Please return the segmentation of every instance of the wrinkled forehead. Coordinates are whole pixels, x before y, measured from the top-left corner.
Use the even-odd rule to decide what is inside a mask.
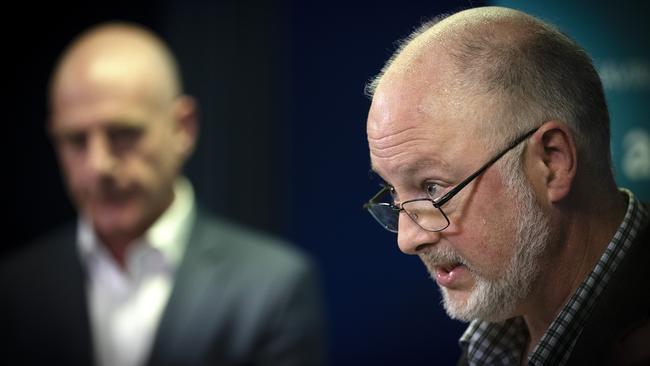
[[[378,89],[368,119],[368,140],[372,169],[385,177],[397,175],[411,175],[420,170],[433,167],[440,168],[448,166],[451,159],[460,154],[458,150],[465,145],[458,140],[463,138],[452,113],[435,108],[435,104],[427,103],[425,98],[420,98],[410,92],[402,93],[397,89]]]
[[[435,57],[426,54],[417,56],[406,54],[407,62],[398,57],[378,83],[372,101],[368,116],[367,131],[369,139],[377,140],[410,129],[415,129],[421,133],[430,130],[435,130],[439,133],[450,132],[452,126],[455,122],[463,118],[463,102],[466,96],[459,88],[454,76],[453,67],[447,59],[439,56]]]
[[[467,93],[455,78],[455,69],[442,57],[431,57],[427,59],[411,58],[411,62],[402,64],[398,63],[391,66],[377,85],[368,116],[367,133],[372,169],[386,177],[414,175],[418,172],[435,170],[439,172],[457,164],[461,159],[473,166],[475,161],[484,158],[477,136],[477,128],[482,120],[485,110],[480,110],[481,103],[474,103],[469,100],[476,100],[472,93]]]

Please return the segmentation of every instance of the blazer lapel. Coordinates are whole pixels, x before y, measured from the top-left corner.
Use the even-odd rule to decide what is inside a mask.
[[[5,306],[11,306],[11,318],[7,321],[14,324],[10,327],[16,333],[11,335],[22,345],[29,345],[29,349],[20,349],[17,357],[33,360],[39,360],[37,364],[89,365],[93,364],[91,333],[86,300],[85,275],[76,250],[74,225],[70,225],[63,230],[34,244],[30,251],[23,257],[18,257],[14,265],[20,269],[12,279],[11,293],[7,295]]]
[[[85,287],[86,274],[81,264],[75,245],[69,245],[75,242],[74,236],[68,236],[68,242],[61,244],[61,266],[55,270],[47,280],[47,291],[52,291],[52,296],[48,296],[51,300],[52,320],[60,331],[62,346],[69,348],[63,353],[74,356],[74,360],[70,360],[71,364],[75,361],[84,365],[92,364],[93,349]]]
[[[195,224],[183,259],[177,273],[171,295],[160,322],[149,362],[150,365],[159,365],[200,364],[199,357],[203,356],[208,342],[212,337],[213,327],[205,326],[219,313],[218,300],[219,277],[218,273],[224,269],[220,264],[220,254],[224,249],[220,242],[210,230],[210,222],[200,213]],[[209,310],[205,305],[210,303]]]

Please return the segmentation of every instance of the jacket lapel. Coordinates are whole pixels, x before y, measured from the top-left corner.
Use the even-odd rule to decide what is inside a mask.
[[[81,264],[75,245],[69,245],[75,241],[74,236],[68,236],[69,241],[60,247],[66,253],[61,253],[61,267],[56,270],[48,280],[49,288],[53,291],[52,296],[47,296],[53,300],[51,304],[53,319],[62,336],[61,339],[65,339],[63,347],[70,348],[63,353],[74,356],[74,360],[81,364],[87,365],[92,363],[92,340],[86,295],[86,274]]]
[[[171,295],[160,322],[149,363],[151,365],[160,365],[199,364],[199,357],[203,357],[214,330],[212,326],[205,326],[214,322],[212,318],[220,316],[218,302],[219,297],[220,279],[219,272],[224,270],[220,264],[221,256],[224,247],[211,228],[211,224],[205,216],[199,213],[181,264],[178,269]]]
[[[11,288],[3,305],[11,307],[11,318],[3,325],[12,329],[11,335],[20,347],[28,346],[27,349],[18,349],[15,356],[20,359],[34,360],[34,364],[89,365],[93,364],[91,334],[86,299],[85,275],[76,250],[74,225],[70,225],[54,235],[34,244],[30,252],[13,263],[19,269],[12,278]]]

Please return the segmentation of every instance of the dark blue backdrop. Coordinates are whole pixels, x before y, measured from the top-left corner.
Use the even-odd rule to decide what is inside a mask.
[[[438,290],[418,258],[404,255],[397,248],[395,235],[381,229],[360,206],[378,189],[376,183],[369,180],[369,161],[365,129],[366,116],[370,102],[363,94],[364,84],[378,72],[394,50],[397,40],[406,36],[422,21],[445,11],[455,10],[469,3],[456,1],[397,4],[393,2],[329,2],[318,5],[296,1],[292,10],[292,125],[291,183],[289,195],[291,199],[290,235],[316,255],[321,264],[329,308],[333,365],[453,365],[460,353],[456,342],[465,325],[449,320],[440,306]]]

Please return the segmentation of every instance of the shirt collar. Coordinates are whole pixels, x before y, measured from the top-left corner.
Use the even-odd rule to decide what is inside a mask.
[[[195,217],[194,202],[194,193],[191,185],[187,179],[183,178],[179,178],[175,184],[174,189],[175,198],[172,204],[145,234],[145,240],[155,248],[160,250],[169,261],[175,266],[179,264],[185,249],[188,240],[191,227]]]
[[[137,240],[127,252],[127,256],[139,247],[149,246],[161,252],[165,259],[174,269],[178,266],[183,256],[196,215],[194,192],[190,181],[183,177],[179,177],[174,185],[174,199],[169,207],[154,223],[141,238]],[[102,245],[91,224],[87,217],[80,216],[77,231],[77,245],[82,261],[87,262],[91,256],[99,255],[104,256],[109,255],[107,249]]]

